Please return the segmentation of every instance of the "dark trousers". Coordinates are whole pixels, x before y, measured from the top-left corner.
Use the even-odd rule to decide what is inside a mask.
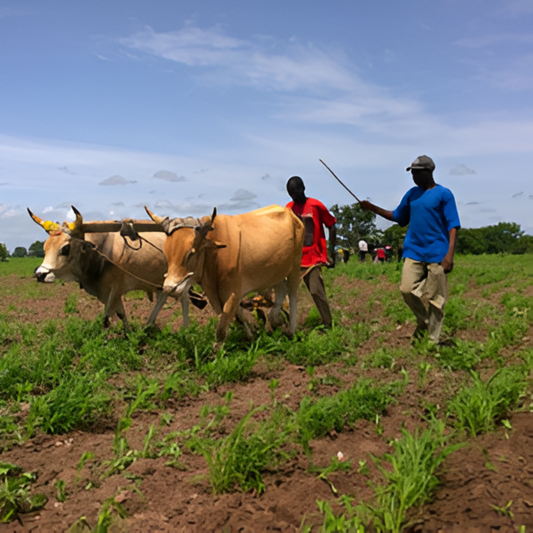
[[[332,317],[326,294],[320,266],[314,266],[303,278],[305,283],[319,311],[323,324],[327,327],[332,327]]]

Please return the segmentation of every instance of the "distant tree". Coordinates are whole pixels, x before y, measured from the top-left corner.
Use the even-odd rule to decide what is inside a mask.
[[[463,228],[458,232],[457,247],[457,253],[468,253],[477,255],[485,253],[488,254],[523,254],[532,249],[533,237],[526,235],[521,229],[519,224],[513,223],[502,222],[496,225],[477,228]]]
[[[9,256],[9,253],[5,245],[6,244],[0,243],[0,261],[3,262],[7,261]]]
[[[403,243],[407,231],[407,227],[402,227],[397,224],[395,224],[383,231],[383,244],[389,245],[394,249],[398,249],[399,247],[403,247]]]
[[[44,249],[44,242],[38,241],[37,241],[30,245],[30,246],[28,250],[28,256],[34,257],[38,257],[42,258],[45,256]]]
[[[361,238],[367,241],[376,241],[380,239],[382,234],[377,228],[375,223],[376,215],[370,211],[362,209],[358,203],[340,206],[336,204],[331,207],[331,211],[337,219],[337,238],[339,245],[353,249],[358,250],[358,243]]]
[[[20,258],[21,257],[26,257],[27,255],[27,251],[25,247],[16,247],[13,252],[12,255],[12,257]]]

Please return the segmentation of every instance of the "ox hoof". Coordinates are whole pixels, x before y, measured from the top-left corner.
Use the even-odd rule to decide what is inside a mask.
[[[216,342],[213,346],[213,353],[218,353],[222,348],[223,350],[224,342]]]

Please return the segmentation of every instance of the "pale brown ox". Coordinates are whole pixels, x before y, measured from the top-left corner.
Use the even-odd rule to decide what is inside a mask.
[[[130,291],[137,290],[145,291],[151,299],[156,292],[156,303],[146,325],[152,325],[168,295],[161,291],[167,267],[167,263],[163,250],[167,235],[161,232],[149,233],[140,233],[141,240],[132,243],[129,247],[119,233],[83,233],[81,229],[83,222],[81,214],[74,208],[76,215],[76,222],[61,225],[48,221],[44,222],[28,209],[29,214],[35,222],[42,226],[49,235],[44,245],[45,256],[42,264],[34,271],[38,281],[52,281],[56,277],[66,281],[78,282],[81,288],[97,298],[105,306],[104,317],[104,327],[108,327],[110,318],[116,314],[123,322],[126,331],[128,327],[122,296]],[[189,298],[186,290],[180,297],[182,307],[184,327],[188,327]]]
[[[245,322],[239,303],[243,296],[250,292],[276,287],[276,303],[270,314],[273,323],[278,323],[282,304],[288,291],[290,306],[289,335],[295,332],[297,320],[297,296],[300,279],[300,269],[304,231],[303,224],[290,209],[275,205],[240,215],[216,215],[216,208],[211,217],[207,216],[200,219],[189,218],[172,220],[154,215],[145,207],[151,218],[162,225],[167,235],[164,249],[168,264],[168,270],[164,285],[164,293],[180,295],[194,283],[200,284],[215,312],[220,315],[216,335],[216,349],[226,339],[229,325],[236,315]]]

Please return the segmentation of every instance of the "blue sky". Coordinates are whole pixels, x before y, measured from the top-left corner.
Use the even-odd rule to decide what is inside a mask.
[[[367,198],[387,209],[395,208],[412,181],[405,169],[418,155],[429,154],[436,162],[435,180],[455,192],[463,227],[477,227],[505,221],[519,223],[526,232],[533,235],[533,104],[533,3],[529,0],[370,1],[364,0],[309,1],[95,0],[88,2],[65,0],[0,0],[0,240],[11,250],[47,236],[27,215],[26,206],[43,218],[61,222],[72,217],[70,206],[75,205],[87,219],[144,218],[143,204],[163,216],[209,215],[215,205],[220,213],[234,214],[275,203],[283,205],[289,200],[284,184],[295,173],[305,180],[308,195],[322,200],[328,207],[354,201],[319,162],[321,157],[360,198]]]

